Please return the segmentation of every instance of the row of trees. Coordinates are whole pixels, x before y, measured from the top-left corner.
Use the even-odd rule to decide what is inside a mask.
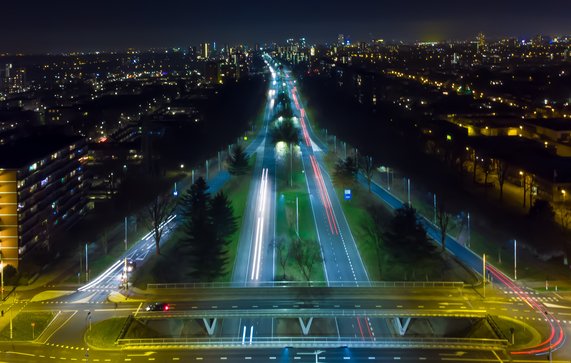
[[[377,167],[372,157],[364,156],[359,157],[355,156],[350,156],[345,159],[341,159],[336,163],[334,176],[336,181],[340,185],[350,185],[354,183],[359,172],[365,177],[368,185],[368,192],[371,193],[371,185],[374,173]],[[450,215],[448,211],[448,204],[444,195],[442,195],[437,203],[436,214],[436,223],[440,230],[440,239],[442,252],[446,251],[446,237],[450,220]],[[376,236],[375,239],[381,239],[377,233],[371,233],[372,236]],[[375,211],[371,211],[371,216],[379,215]],[[412,209],[415,215],[417,213]],[[370,231],[372,229],[366,228]]]

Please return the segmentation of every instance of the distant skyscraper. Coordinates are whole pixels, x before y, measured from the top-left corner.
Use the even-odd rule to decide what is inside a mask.
[[[477,37],[477,51],[480,52],[484,51],[486,44],[485,36],[483,33],[479,33]]]
[[[190,46],[188,50],[188,55],[190,60],[196,60],[197,56],[197,50],[195,46]]]
[[[26,76],[26,72],[24,68],[13,68],[12,64],[5,64],[0,70],[0,92],[11,94],[21,92],[25,89]]]
[[[337,40],[337,44],[340,46],[344,46],[345,44],[345,36],[343,34],[339,34]]]
[[[204,59],[208,59],[210,55],[210,47],[209,43],[205,42],[206,43],[201,43],[200,47],[201,51],[201,57]]]

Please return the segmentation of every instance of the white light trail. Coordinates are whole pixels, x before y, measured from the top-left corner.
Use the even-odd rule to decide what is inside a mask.
[[[259,193],[258,206],[258,214],[256,228],[256,232],[254,242],[254,256],[252,265],[251,280],[258,280],[260,272],[262,248],[263,242],[263,233],[265,218],[265,208],[267,196],[268,174],[268,169],[263,167]]]
[[[102,274],[97,278],[91,282],[79,288],[78,287],[78,291],[84,291],[90,288],[95,286],[110,275],[117,269],[121,269],[123,260],[119,260],[109,268]]]

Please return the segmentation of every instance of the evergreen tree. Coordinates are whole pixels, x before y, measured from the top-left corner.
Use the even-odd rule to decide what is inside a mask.
[[[406,205],[395,211],[395,215],[389,224],[388,229],[383,236],[387,246],[395,251],[395,256],[403,261],[407,261],[412,263],[423,256],[434,251],[434,247],[429,242],[425,229],[420,223],[415,209]]]
[[[219,192],[212,198],[208,192],[208,186],[203,178],[199,178],[191,187],[182,199],[183,219],[183,228],[184,236],[181,240],[188,256],[189,264],[189,274],[195,281],[211,281],[217,278],[224,269],[227,262],[227,249],[228,239],[237,229],[237,223],[233,213],[233,208],[229,199],[223,192]]]
[[[334,174],[335,178],[334,181],[339,185],[344,185],[351,184],[355,181],[358,170],[355,159],[356,158],[348,156],[345,160],[340,160],[336,163],[335,168]]]
[[[237,229],[237,222],[234,216],[234,211],[231,202],[223,191],[221,191],[215,195],[210,204],[210,211],[211,221],[216,232],[216,238],[219,240],[227,240]]]
[[[205,263],[209,258],[210,250],[209,250],[212,237],[210,220],[208,214],[209,206],[211,197],[208,191],[209,187],[201,176],[190,188],[182,198],[181,202],[183,221],[182,227],[184,235],[181,241],[188,255],[190,274],[194,278],[199,279],[207,273]]]
[[[242,175],[246,173],[248,169],[248,158],[242,146],[238,144],[233,147],[231,153],[228,158],[229,170],[230,174],[235,175]]]

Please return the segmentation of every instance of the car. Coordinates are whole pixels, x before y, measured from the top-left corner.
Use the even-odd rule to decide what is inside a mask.
[[[132,272],[136,267],[136,262],[130,259],[128,259],[127,262],[127,270],[128,272]]]
[[[168,311],[170,308],[169,304],[165,303],[151,303],[153,304],[149,304],[146,308],[146,311]]]

